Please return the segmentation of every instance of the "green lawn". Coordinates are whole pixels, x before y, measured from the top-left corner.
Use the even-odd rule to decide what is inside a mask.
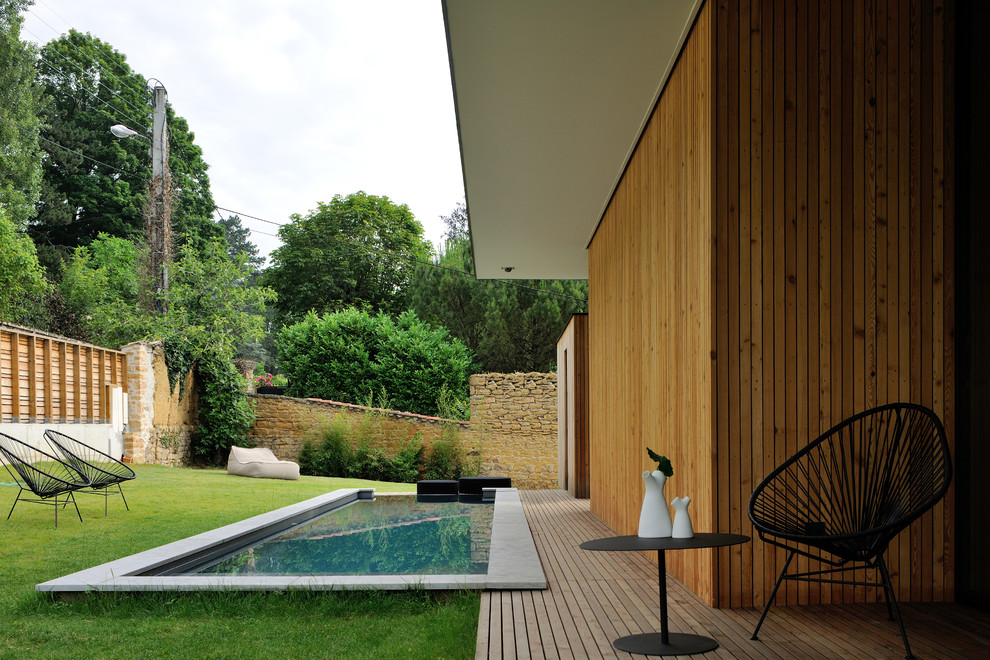
[[[80,523],[72,508],[59,511],[59,529],[54,528],[52,507],[20,502],[9,520],[3,520],[18,490],[7,482],[0,489],[0,658],[383,658],[473,658],[480,598],[477,593],[413,592],[394,594],[367,592],[333,593],[216,593],[96,594],[66,602],[35,593],[35,584],[344,487],[373,487],[381,491],[412,491],[412,485],[301,476],[298,482],[231,477],[222,470],[200,470],[138,465],[136,480],[123,485],[130,511],[126,511],[118,496],[110,500],[110,516],[103,515],[103,497],[76,495],[84,522]],[[11,481],[5,471],[0,471],[0,481]]]

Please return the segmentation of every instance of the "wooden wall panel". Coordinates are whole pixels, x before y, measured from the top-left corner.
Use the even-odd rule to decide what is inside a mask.
[[[106,422],[109,414],[108,386],[119,386],[126,392],[126,358],[123,353],[49,335],[37,334],[26,328],[4,325],[0,330],[0,423],[88,422],[95,423]]]
[[[719,459],[721,499],[734,503],[774,467],[831,425],[863,408],[901,399],[930,406],[944,419],[953,443],[951,274],[953,221],[944,208],[952,203],[946,184],[951,145],[944,140],[951,71],[944,70],[947,30],[940,2],[766,2],[719,4],[716,21],[716,90],[727,90],[716,98],[717,145],[729,162],[716,170],[717,209],[727,214],[726,223],[717,218],[716,261],[726,267],[717,279],[716,308],[730,318],[715,320],[720,344],[714,397],[729,397],[716,431],[716,447],[731,454],[729,461]],[[900,597],[910,601],[952,599],[952,495],[900,537],[890,550],[889,562]],[[731,580],[730,596],[720,591],[720,605],[762,606],[783,557],[757,540],[739,559],[720,550],[717,571]],[[859,602],[881,598],[874,589],[789,585],[778,594],[778,603]],[[751,533],[750,524],[734,505],[719,509],[718,529]]]
[[[867,407],[899,400],[929,405],[942,417],[954,448],[954,349],[951,100],[952,27],[941,0],[798,0],[731,0],[706,3],[589,248],[592,510],[619,533],[635,533],[642,493],[638,474],[649,466],[646,445],[672,457],[676,471],[666,495],[691,495],[696,529],[753,534],[745,509],[751,490],[767,473],[831,425]],[[670,571],[714,606],[762,606],[783,561],[783,552],[755,541],[711,554],[671,553]],[[903,600],[953,599],[953,492],[931,512],[897,538],[887,555],[896,589]],[[777,596],[778,604],[877,601],[878,591],[860,587],[790,585]]]
[[[558,483],[560,488],[566,490],[572,497],[586,499],[590,496],[590,475],[588,409],[588,314],[573,314],[557,343],[558,385]]]
[[[711,11],[704,7],[678,64],[590,246],[589,339],[591,347],[591,509],[620,534],[635,533],[644,490],[640,473],[656,466],[647,458],[647,446],[671,458],[675,473],[666,486],[666,497],[691,496],[692,518],[697,530],[713,529],[716,516],[714,421],[712,359],[715,348],[714,312],[713,211]],[[668,554],[668,569],[710,601],[717,588],[711,551]]]

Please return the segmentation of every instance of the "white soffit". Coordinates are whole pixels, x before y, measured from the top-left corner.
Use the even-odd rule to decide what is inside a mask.
[[[588,271],[586,248],[677,57],[703,0],[445,0],[444,9],[468,209],[478,278],[585,279]]]

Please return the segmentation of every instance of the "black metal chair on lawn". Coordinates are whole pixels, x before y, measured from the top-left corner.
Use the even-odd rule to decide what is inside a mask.
[[[0,458],[20,489],[7,517],[9,519],[18,502],[23,501],[54,506],[56,529],[58,520],[58,509],[72,502],[82,523],[82,518],[72,492],[90,485],[90,479],[58,458],[28,444],[4,434],[0,433]],[[37,498],[21,497],[25,492],[33,493]],[[59,498],[65,494],[64,500]]]
[[[938,502],[948,490],[952,472],[951,459],[943,425],[932,410],[913,404],[897,403],[874,408],[851,417],[824,433],[772,472],[756,488],[749,502],[748,514],[763,541],[788,550],[787,558],[751,639],[755,640],[783,579],[883,587],[889,618],[898,622],[907,658],[913,658],[883,555],[892,539]],[[824,570],[786,574],[796,553],[832,566]],[[879,572],[880,582],[859,582],[827,577],[859,568],[876,568]]]
[[[127,510],[129,510],[120,483],[136,478],[135,472],[120,461],[65,434],[49,429],[44,434],[46,439],[56,453],[76,470],[89,478],[91,491],[84,491],[103,495],[105,499],[105,517],[108,512],[108,497],[117,493],[121,496]],[[109,491],[115,485],[118,493]]]

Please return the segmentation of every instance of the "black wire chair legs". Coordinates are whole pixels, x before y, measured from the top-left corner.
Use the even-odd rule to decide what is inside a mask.
[[[887,603],[888,613],[890,620],[894,620],[895,616],[898,624],[906,652],[906,658],[910,660],[914,658],[908,640],[903,622],[886,565],[882,554],[878,559],[877,566],[882,576],[884,591]]]
[[[783,568],[778,577],[772,592],[767,600],[761,616],[757,625],[751,637],[751,640],[757,640],[759,631],[762,626],[778,590],[786,576],[786,572],[795,554],[792,550],[788,555]]]
[[[100,488],[96,488],[92,487],[88,490],[81,490],[80,493],[101,496],[103,496],[105,500],[105,518],[108,514],[108,501],[111,496],[120,495],[125,506],[125,509],[129,511],[129,507],[124,496],[120,482],[112,484],[109,484]],[[116,492],[113,492],[112,488],[116,488]]]
[[[52,506],[54,507],[55,521],[55,527],[57,530],[58,522],[58,509],[66,507],[71,501],[77,513],[78,519],[82,522],[81,513],[76,502],[72,491],[66,492],[64,501],[59,499],[60,493],[55,494],[53,497],[43,499],[35,498],[21,497],[22,493],[32,492],[23,488],[20,488],[6,519],[9,520],[17,503],[22,501]]]
[[[877,558],[874,563],[865,566],[849,567],[842,567],[817,571],[787,574],[791,562],[797,552],[792,550],[788,555],[783,568],[778,576],[773,590],[767,600],[759,620],[750,639],[758,641],[758,634],[767,616],[776,594],[784,580],[788,580],[861,586],[878,587],[882,589],[888,614],[889,621],[897,621],[906,653],[905,658],[910,659],[914,658],[910,646],[886,565],[882,555]],[[851,571],[864,568],[878,570],[881,582],[869,582],[853,580],[828,579],[821,576]]]

